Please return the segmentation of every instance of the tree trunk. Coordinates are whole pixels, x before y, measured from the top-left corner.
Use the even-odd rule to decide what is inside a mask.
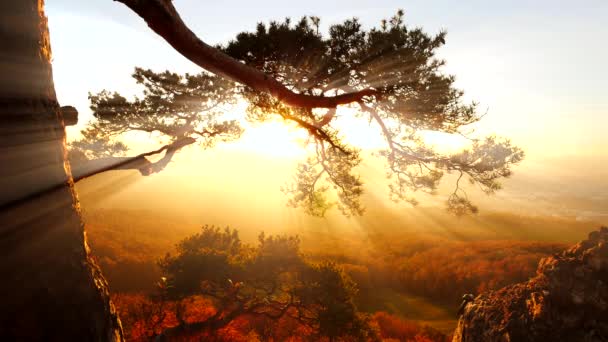
[[[121,341],[122,333],[120,323],[109,300],[107,285],[99,269],[90,258],[72,179],[66,157],[64,128],[53,85],[49,38],[43,0],[2,0],[0,4],[0,248],[2,255],[0,266],[0,341],[40,340],[45,341]]]

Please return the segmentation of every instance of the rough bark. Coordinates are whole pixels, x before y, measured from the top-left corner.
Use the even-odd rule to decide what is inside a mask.
[[[2,302],[0,313],[0,341],[122,341],[120,323],[110,302],[105,279],[90,257],[82,222],[66,156],[64,128],[60,108],[57,103],[52,76],[50,45],[43,0],[0,1],[0,189],[0,249],[2,253],[0,291]]]

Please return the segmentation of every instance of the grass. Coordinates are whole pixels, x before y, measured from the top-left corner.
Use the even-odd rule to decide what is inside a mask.
[[[450,308],[436,304],[422,297],[406,294],[387,288],[379,288],[361,295],[356,299],[361,310],[368,312],[384,311],[398,316],[408,320],[415,321],[423,325],[427,325],[440,331],[447,334],[451,334],[456,326],[457,320],[456,314],[457,308]]]

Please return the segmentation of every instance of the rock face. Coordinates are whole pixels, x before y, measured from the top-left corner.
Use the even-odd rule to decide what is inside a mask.
[[[588,239],[577,244],[564,252],[541,260],[535,276],[527,282],[509,286],[499,290],[481,294],[465,307],[453,337],[453,342],[473,342],[490,341],[494,342],[559,341],[608,341],[608,228],[604,227],[597,231],[590,233]]]

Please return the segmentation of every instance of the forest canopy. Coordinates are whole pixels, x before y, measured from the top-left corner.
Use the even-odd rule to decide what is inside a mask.
[[[258,25],[255,31],[239,33],[232,41],[217,47],[219,51],[263,73],[294,93],[305,96],[336,100],[341,103],[298,106],[270,91],[264,91],[205,72],[195,75],[179,75],[170,71],[159,72],[137,68],[132,76],[144,88],[143,96],[130,100],[115,92],[104,91],[89,95],[94,118],[82,132],[82,138],[72,143],[71,155],[76,180],[108,170],[137,169],[144,176],[161,171],[182,148],[196,143],[204,147],[211,147],[217,142],[237,139],[243,131],[238,120],[223,119],[223,115],[241,101],[247,103],[246,121],[262,122],[279,118],[296,124],[308,133],[307,149],[309,156],[298,166],[292,184],[281,189],[289,196],[288,205],[302,208],[311,215],[322,216],[334,206],[346,215],[361,215],[365,210],[360,200],[365,186],[357,170],[362,160],[361,151],[345,142],[343,137],[349,128],[336,125],[338,115],[351,115],[378,127],[386,143],[384,148],[376,153],[385,160],[390,199],[417,204],[415,192],[435,194],[444,174],[454,174],[456,182],[447,202],[448,209],[458,215],[477,212],[461,183],[463,177],[489,195],[499,190],[501,179],[510,176],[513,166],[523,159],[523,151],[505,139],[490,137],[472,140],[469,147],[456,153],[441,153],[425,143],[421,134],[426,131],[464,135],[463,129],[480,120],[476,103],[464,103],[462,91],[454,87],[455,77],[442,72],[445,61],[436,57],[437,50],[445,44],[446,33],[431,34],[405,24],[404,11],[398,11],[395,16],[368,30],[355,18],[331,26],[326,34],[320,33],[320,18],[307,16],[295,22],[289,19]],[[129,149],[121,139],[128,132],[157,132],[166,144],[159,149],[130,157],[125,156]],[[146,157],[164,153],[160,160],[152,162]]]
[[[267,236],[261,233],[256,246],[242,243],[236,230],[204,226],[200,232],[184,239],[177,246],[177,254],[167,254],[159,263],[165,277],[159,282],[157,294],[151,297],[148,306],[158,312],[148,318],[148,337],[160,336],[171,339],[192,334],[213,334],[243,319],[274,324],[278,322],[296,328],[314,340],[344,338],[355,341],[379,340],[367,316],[358,312],[353,300],[357,287],[339,266],[330,262],[314,264],[306,260],[300,251],[300,242],[297,236]],[[199,311],[205,307],[211,310]],[[290,334],[294,331],[283,331]],[[210,302],[205,304],[201,300]]]
[[[392,338],[402,341],[416,340],[415,335],[424,334],[434,341],[443,341],[430,331],[422,332],[420,325],[429,324],[447,334],[454,327],[457,309],[464,293],[476,294],[526,280],[535,273],[539,260],[563,249],[567,245],[552,242],[469,239],[466,234],[477,236],[473,231],[459,235],[462,241],[447,233],[415,234],[404,227],[392,233],[389,227],[381,224],[380,234],[375,236],[340,235],[340,249],[335,247],[328,235],[309,232],[299,236],[263,234],[255,238],[244,230],[186,227],[176,222],[176,228],[169,228],[160,216],[144,212],[103,210],[92,215],[87,213],[90,241],[110,284],[127,334],[137,341],[136,335],[149,337],[162,332],[180,335],[187,332],[227,336],[223,340],[251,340],[245,337],[253,331],[263,340],[287,341],[289,336],[316,341],[327,333],[320,330],[319,314],[326,310],[338,310],[345,320],[326,323],[340,331],[338,341],[353,333],[379,329],[382,338]],[[526,225],[534,229],[552,229],[535,221]],[[309,294],[321,299],[311,306]],[[320,282],[318,276],[325,274],[330,281]],[[418,328],[402,320],[417,320]],[[310,319],[304,320],[297,319],[300,312]],[[330,299],[318,294],[331,293]],[[493,224],[493,232],[500,228]],[[244,337],[236,339],[234,333]]]

